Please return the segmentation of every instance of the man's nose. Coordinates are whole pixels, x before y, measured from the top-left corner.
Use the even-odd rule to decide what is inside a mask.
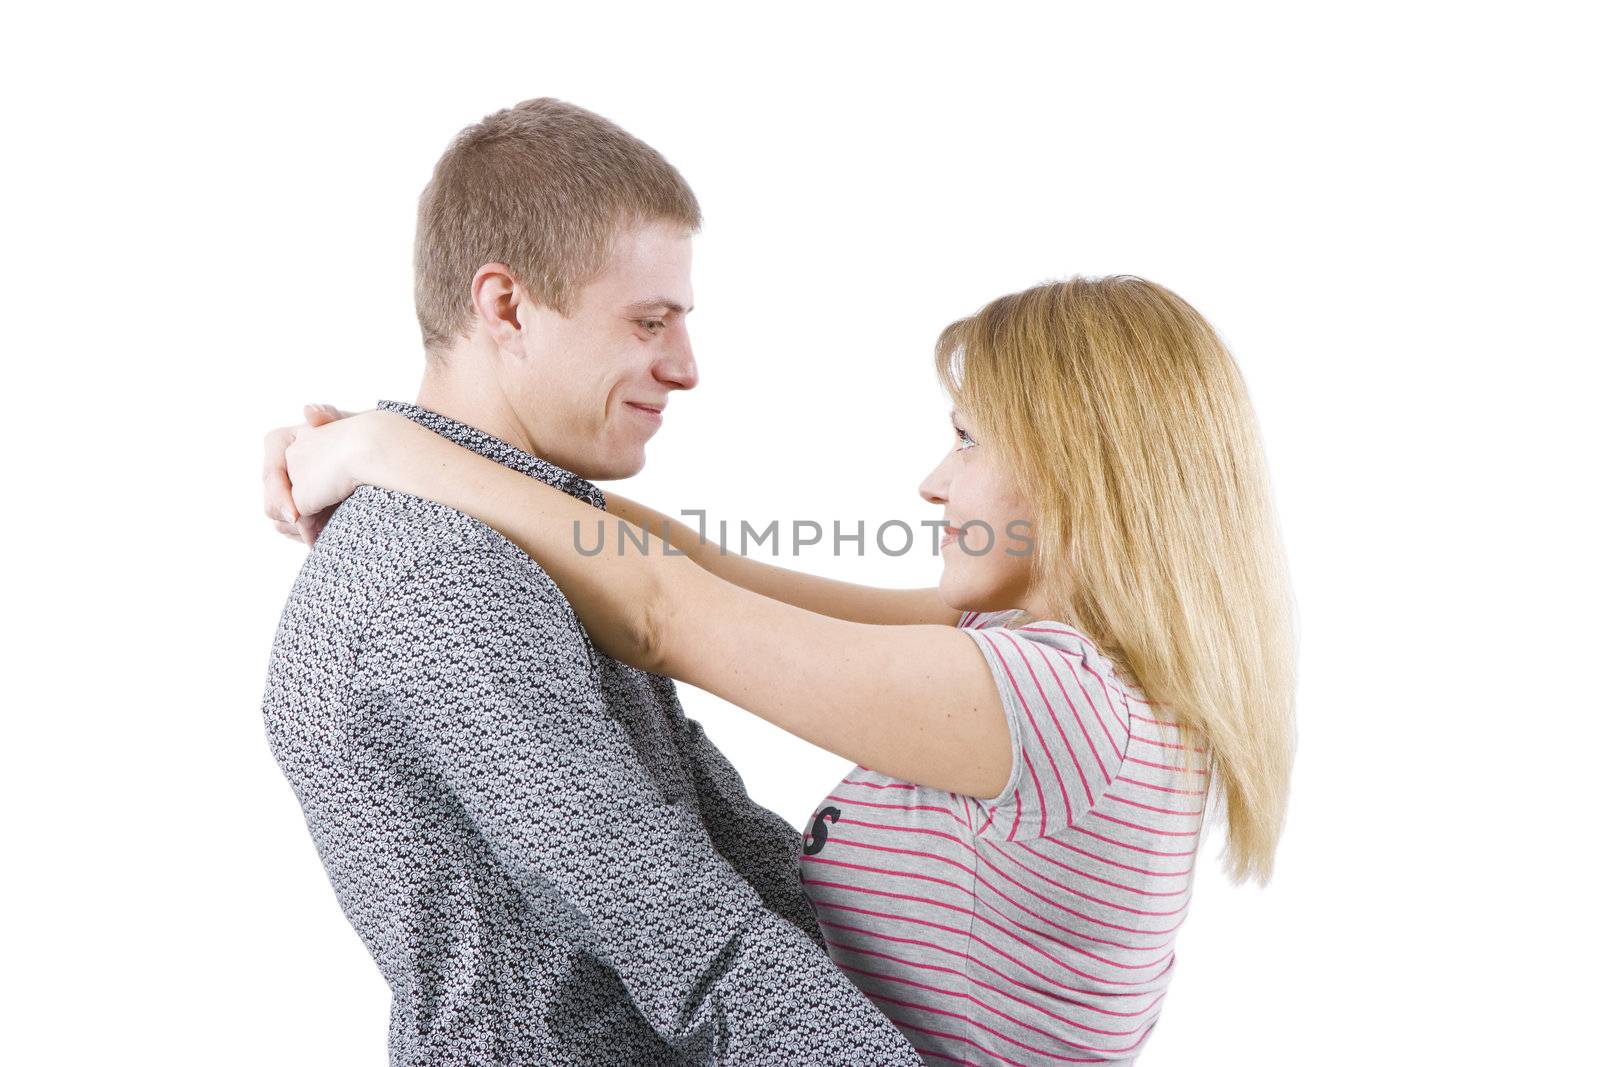
[[[655,377],[664,384],[683,389],[693,388],[698,382],[698,370],[687,330],[680,324],[655,367]]]

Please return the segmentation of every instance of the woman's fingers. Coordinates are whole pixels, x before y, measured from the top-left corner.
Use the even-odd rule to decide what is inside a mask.
[[[295,525],[298,538],[308,547],[312,545],[320,534],[328,519],[331,509],[327,509],[316,514],[303,516]]]
[[[341,411],[332,405],[324,404],[308,404],[303,407],[303,414],[307,422],[312,426],[320,426],[346,417],[347,413]]]
[[[299,517],[293,502],[291,484],[288,477],[285,455],[286,449],[293,439],[295,429],[286,427],[273,430],[266,435],[263,442],[263,494],[265,514],[272,520],[292,522]]]
[[[294,504],[292,483],[288,474],[286,452],[300,431],[310,427],[318,427],[349,416],[330,404],[314,403],[303,406],[304,425],[290,427],[280,427],[269,432],[263,439],[263,501],[265,514],[276,523],[288,523],[289,529],[279,526],[279,531],[310,544],[316,535],[296,525],[302,517]]]

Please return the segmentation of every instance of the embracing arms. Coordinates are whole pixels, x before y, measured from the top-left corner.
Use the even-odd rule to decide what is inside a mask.
[[[680,550],[707,571],[744,589],[814,612],[849,621],[885,625],[928,624],[955,625],[961,614],[944,603],[935,588],[911,589],[887,589],[840,581],[776,566],[725,549],[718,542],[702,539],[696,529],[608,489],[605,493],[608,513],[637,527],[659,534],[665,529],[673,550]]]
[[[609,489],[605,492],[608,513],[638,528],[660,534],[665,530],[671,545],[706,570],[731,583],[765,596],[834,618],[881,625],[934,624],[955,626],[961,614],[944,603],[936,588],[888,589],[835,580],[770,564],[725,549],[720,543],[706,539],[686,524]],[[296,540],[313,541],[325,516],[304,515],[295,520],[284,520],[276,512],[292,498],[282,456],[299,428],[284,427],[268,433],[265,443],[266,462],[263,474],[268,512],[279,531]],[[324,425],[350,415],[326,405],[309,405],[305,412],[309,427]]]
[[[1012,749],[1004,709],[982,653],[967,635],[947,624],[877,625],[832,617],[743,588],[701,567],[674,542],[669,555],[659,530],[633,531],[626,552],[618,552],[614,526],[603,551],[594,554],[595,523],[620,521],[550,486],[475,454],[396,414],[371,411],[299,435],[285,454],[294,500],[301,513],[317,513],[363,482],[432,499],[491,525],[533,557],[561,588],[598,648],[625,662],[708,690],[825,749],[878,772],[915,783],[981,798],[998,796],[1010,776]]]

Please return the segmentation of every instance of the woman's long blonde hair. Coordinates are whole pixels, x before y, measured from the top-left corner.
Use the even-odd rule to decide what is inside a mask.
[[[1113,276],[1052,282],[1000,298],[941,332],[935,360],[942,382],[986,447],[995,447],[1034,509],[1034,581],[1052,617],[1079,628],[1209,762],[1213,809],[1227,813],[1226,867],[1234,880],[1268,881],[1285,814],[1295,739],[1294,706],[1297,642],[1291,592],[1254,411],[1234,359],[1205,319],[1170,290],[1136,276]]]

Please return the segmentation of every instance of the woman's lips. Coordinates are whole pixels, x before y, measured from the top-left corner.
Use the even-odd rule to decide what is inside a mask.
[[[940,543],[941,550],[958,539],[960,535],[960,528],[946,524],[943,528],[943,536]]]

